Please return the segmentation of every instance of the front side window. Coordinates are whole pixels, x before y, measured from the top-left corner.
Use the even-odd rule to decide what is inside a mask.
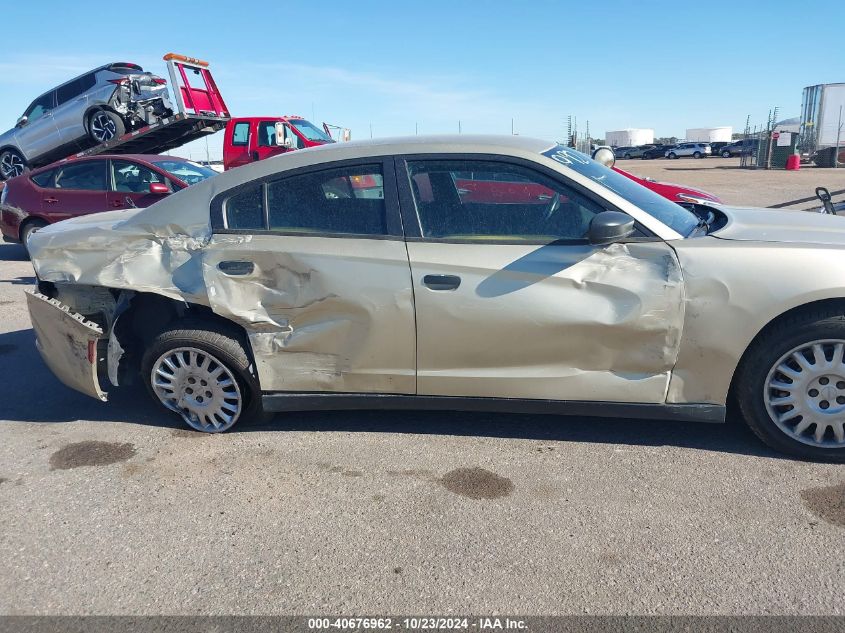
[[[48,111],[52,110],[53,106],[54,92],[50,92],[40,97],[34,102],[30,106],[25,113],[29,123],[33,122],[44,116]]]
[[[56,170],[47,170],[32,176],[31,180],[40,187],[45,188],[51,188],[53,185],[53,178]]]
[[[258,130],[258,145],[264,147],[276,147],[275,121],[263,121],[259,123]]]
[[[423,236],[428,238],[480,240],[531,241],[584,240],[592,217],[604,210],[602,206],[579,192],[526,167],[502,162],[466,160],[437,160],[433,161],[409,161],[408,166],[412,189]]]
[[[232,141],[232,145],[247,145],[249,134],[249,122],[240,122],[235,124],[233,131]]]
[[[131,193],[148,193],[150,184],[155,183],[167,184],[165,177],[143,165],[129,161],[119,160],[111,160],[112,184],[113,191]]]
[[[387,231],[382,168],[377,164],[338,168],[309,172],[243,188],[227,199],[224,204],[225,227],[229,229],[250,230],[267,230],[306,234],[385,235]]]
[[[95,190],[106,191],[107,187],[105,161],[98,160],[71,164],[56,169],[55,188],[60,189],[89,190]]]

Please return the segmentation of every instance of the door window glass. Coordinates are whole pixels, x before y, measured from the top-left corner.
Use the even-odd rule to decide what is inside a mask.
[[[55,184],[56,189],[97,190],[105,191],[107,188],[106,177],[106,171],[104,161],[87,161],[79,163],[66,165],[57,169]]]
[[[46,170],[48,171],[41,172],[31,177],[32,181],[36,183],[40,187],[44,188],[48,188],[52,187],[53,181],[53,176],[56,170]]]
[[[380,165],[364,165],[311,172],[268,183],[268,206],[269,226],[271,230],[311,233],[330,233],[372,235],[382,235],[387,233],[382,172]]]
[[[235,125],[233,130],[232,145],[247,145],[249,133],[249,122],[240,122]]]
[[[96,80],[94,74],[90,73],[75,80],[57,88],[56,92],[58,106],[72,99],[81,95],[94,86]]]
[[[34,102],[33,102],[25,113],[29,123],[33,122],[41,118],[47,112],[53,108],[53,102],[54,92],[50,92],[40,97]]]
[[[519,241],[524,240],[585,240],[593,216],[604,210],[602,206],[576,191],[528,168],[508,163],[484,161],[446,160],[442,161],[409,161],[408,166],[415,203],[424,237],[437,238]]]
[[[134,162],[119,160],[111,160],[112,188],[114,191],[131,193],[149,193],[149,187],[151,183],[157,183],[168,184],[165,177],[147,167]]]
[[[258,145],[264,147],[276,147],[275,121],[263,121],[259,123],[258,130]]]

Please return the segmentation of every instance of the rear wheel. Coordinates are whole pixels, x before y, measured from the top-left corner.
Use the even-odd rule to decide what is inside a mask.
[[[737,375],[736,393],[743,416],[752,431],[772,448],[802,457],[845,462],[845,316],[832,310],[807,312],[786,319],[753,344],[745,356]]]
[[[93,142],[99,144],[108,142],[125,134],[125,126],[123,120],[115,113],[102,109],[98,109],[91,113],[89,118],[88,129],[89,136]]]
[[[697,151],[693,153],[693,158],[698,159],[700,159],[702,156],[703,155],[699,152]]]
[[[9,148],[0,152],[0,176],[4,181],[14,177],[23,174],[27,166],[26,161],[21,154],[17,150]]]
[[[623,157],[625,159],[630,159],[631,157],[630,153],[626,153]]]
[[[723,151],[720,155],[724,158],[729,158],[731,157],[731,153],[728,151]]]
[[[677,155],[674,153],[669,153],[668,158],[671,159],[677,159]]]
[[[149,346],[142,361],[142,375],[153,398],[167,408],[179,414],[190,427],[198,431],[216,433],[229,430],[238,422],[244,419],[261,417],[261,394],[258,382],[250,370],[251,362],[235,329],[212,322],[193,321],[181,324],[158,335]]]

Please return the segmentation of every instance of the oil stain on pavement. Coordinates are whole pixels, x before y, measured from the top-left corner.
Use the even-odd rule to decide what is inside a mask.
[[[84,441],[67,445],[52,454],[50,458],[51,470],[66,470],[86,466],[98,466],[107,465],[127,460],[136,454],[133,443],[117,443],[98,441]]]
[[[508,496],[515,489],[511,480],[479,467],[472,468],[459,468],[446,473],[440,480],[440,484],[450,492],[473,499],[493,499]]]
[[[806,508],[827,522],[840,527],[845,527],[845,483],[832,486],[808,489],[801,491],[801,498]]]

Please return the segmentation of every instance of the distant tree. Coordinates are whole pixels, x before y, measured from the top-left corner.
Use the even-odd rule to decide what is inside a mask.
[[[674,144],[678,142],[678,137],[670,136],[672,137],[662,137],[656,138],[654,142],[655,144],[666,145]]]

